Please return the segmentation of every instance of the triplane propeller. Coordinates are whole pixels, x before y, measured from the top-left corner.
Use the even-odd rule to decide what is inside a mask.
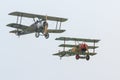
[[[55,39],[56,40],[60,40],[64,41],[64,44],[59,45],[59,47],[63,47],[63,51],[59,51],[58,53],[52,54],[58,56],[59,56],[61,60],[62,57],[75,56],[75,57],[77,60],[80,59],[84,59],[88,60],[91,58],[89,57],[97,54],[95,51],[96,48],[98,48],[98,46],[95,46],[95,43],[99,42],[101,40],[95,39],[91,39],[77,38],[64,37],[60,37]],[[75,42],[74,46],[73,44],[66,44],[66,41],[75,41]],[[88,44],[93,43],[93,45],[91,46],[87,46],[89,45],[85,43],[90,43]],[[65,50],[66,46],[67,48],[71,48],[67,50]],[[93,50],[90,50],[91,49]]]
[[[49,38],[49,33],[61,33],[65,31],[66,30],[61,29],[61,23],[67,21],[67,19],[65,18],[55,17],[44,15],[40,15],[28,13],[20,12],[11,12],[13,13],[9,13],[9,15],[17,16],[17,20],[16,23],[11,23],[6,26],[8,26],[14,28],[16,28],[16,30],[9,31],[11,32],[9,33],[14,33],[18,36],[25,35],[26,34],[35,33],[36,38],[38,38],[40,35],[41,32],[43,36],[45,36],[46,39]],[[34,23],[28,26],[26,25],[21,24],[22,22],[22,18],[24,17],[29,18],[33,18]],[[48,24],[47,20],[54,21],[56,21],[56,28],[54,29],[48,29]],[[36,17],[38,20],[35,20]]]

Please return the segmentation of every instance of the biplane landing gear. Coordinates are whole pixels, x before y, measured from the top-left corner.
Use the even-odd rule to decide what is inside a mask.
[[[20,37],[20,33],[22,32],[19,31],[15,33],[16,35],[16,36]]]
[[[37,38],[41,35],[37,32],[35,34],[36,39]]]
[[[47,40],[49,38],[49,34],[48,33],[44,35]]]
[[[80,57],[77,53],[75,57],[76,57],[76,59],[77,61]]]
[[[88,55],[86,55],[86,60],[89,60],[90,58],[90,56]]]

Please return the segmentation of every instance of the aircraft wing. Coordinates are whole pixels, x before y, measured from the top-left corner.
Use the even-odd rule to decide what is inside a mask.
[[[65,51],[61,51],[63,52],[59,52],[52,55],[54,55],[62,57],[67,56],[73,56],[77,54],[82,55],[86,55],[87,53],[82,54],[82,53],[77,52]],[[96,53],[91,53],[91,52],[88,54],[92,56],[98,54]]]
[[[22,32],[17,30],[13,30],[11,31],[9,32],[11,33],[13,33]]]
[[[14,34],[19,33],[19,35],[23,35],[33,33],[33,31],[30,32],[30,31],[25,32],[20,30],[13,30],[9,32],[12,33],[16,33]]]
[[[66,44],[62,44],[58,46],[61,47],[71,47],[69,48],[77,46],[79,45],[76,45]],[[88,46],[88,49],[93,49],[98,48],[98,46]]]
[[[65,37],[58,37],[60,38],[56,38],[55,40],[59,40],[72,41],[80,41],[91,42],[95,42],[96,43],[100,41],[101,40],[93,39],[89,39],[81,38],[77,38]]]
[[[30,18],[37,18],[45,20],[46,19],[46,15],[41,15],[28,13],[20,12],[15,11],[17,12],[8,13],[10,14],[8,15],[19,16]],[[63,22],[68,20],[66,18],[62,18],[58,17],[47,16],[47,19],[52,21],[56,21]]]
[[[65,31],[66,30],[60,30],[52,29],[48,29],[48,33],[61,33]]]
[[[6,26],[8,26],[14,28],[21,29],[25,29],[29,27],[30,26],[23,25],[21,24],[11,23]]]

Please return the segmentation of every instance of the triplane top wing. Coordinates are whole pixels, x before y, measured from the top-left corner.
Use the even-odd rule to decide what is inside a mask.
[[[56,38],[55,40],[59,40],[72,41],[80,41],[91,42],[95,42],[96,43],[100,41],[101,40],[94,39],[90,39],[78,38],[65,37],[58,37],[60,38]]]
[[[46,19],[46,15],[41,15],[28,13],[20,12],[15,11],[17,12],[8,13],[10,14],[8,15],[19,16],[30,18],[37,18],[45,20]],[[62,18],[58,17],[47,16],[47,20],[56,21],[63,22],[68,20],[66,18]]]

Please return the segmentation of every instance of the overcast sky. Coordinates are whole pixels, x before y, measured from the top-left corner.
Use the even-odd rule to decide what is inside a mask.
[[[0,24],[0,49],[1,47],[0,54],[0,80],[120,80],[120,60],[119,56],[120,56],[119,52],[120,36],[120,4],[119,6],[120,1],[118,0],[4,0],[0,2],[1,7],[0,18],[1,23]],[[65,32],[61,34],[50,34],[50,38],[46,40],[44,37],[35,38],[35,34],[30,34],[22,36],[19,39],[16,35],[8,33],[11,30],[15,30],[11,28],[6,26],[8,23],[12,23],[16,22],[16,17],[7,14],[14,11],[20,11],[30,13],[46,15],[46,14],[50,16],[57,16],[61,17],[68,18],[68,21],[62,23],[62,28],[67,30]],[[85,38],[91,38],[100,39],[101,41],[97,44],[99,47],[96,51],[98,54],[92,57],[91,57],[90,61],[82,60],[76,60],[74,56],[72,57],[66,57],[61,60],[56,56],[51,55],[55,53],[60,49],[62,50],[62,48],[58,48],[58,45],[62,43],[61,41],[55,41],[55,38],[63,36],[74,37]],[[27,18],[23,19],[23,23],[30,25],[33,22],[32,19],[25,19]],[[55,22],[49,22],[49,28],[55,28]]]

